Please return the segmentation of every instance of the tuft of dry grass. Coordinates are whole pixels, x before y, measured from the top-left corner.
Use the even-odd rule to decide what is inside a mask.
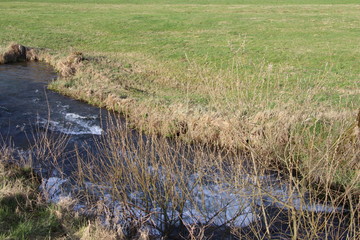
[[[117,234],[117,233],[110,230],[104,229],[104,227],[98,222],[93,223],[89,222],[87,226],[82,229],[75,234],[77,236],[82,240],[105,240],[110,239],[108,240],[122,239]]]
[[[66,59],[59,61],[56,65],[56,69],[58,70],[61,77],[68,77],[73,76],[76,72],[81,66],[81,63],[84,59],[83,54],[80,52],[72,52]]]

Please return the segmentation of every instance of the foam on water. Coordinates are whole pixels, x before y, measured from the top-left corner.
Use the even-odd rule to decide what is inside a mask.
[[[185,201],[180,217],[180,212],[170,203],[165,211],[155,202],[151,203],[141,191],[129,192],[127,198],[128,206],[123,205],[121,201],[114,199],[112,195],[110,186],[104,186],[88,182],[84,183],[87,192],[98,197],[100,203],[104,205],[103,210],[106,209],[100,216],[104,224],[114,227],[114,225],[125,226],[129,223],[129,216],[138,220],[145,219],[149,220],[153,225],[147,227],[147,231],[156,235],[166,221],[171,221],[175,226],[181,223],[185,225],[202,224],[206,225],[210,224],[221,226],[230,224],[233,226],[243,228],[260,219],[259,206],[264,205],[271,205],[286,209],[291,206],[298,210],[303,210],[311,212],[329,212],[340,211],[340,209],[321,204],[304,203],[304,199],[296,193],[291,193],[284,184],[274,188],[270,182],[268,188],[269,192],[259,194],[255,189],[239,189],[223,184],[217,184],[197,185],[188,193],[190,197]],[[53,177],[43,180],[42,189],[51,202],[58,202],[63,199],[71,197],[68,181],[57,177]],[[74,206],[74,210],[80,210],[86,213],[90,208],[83,204],[78,204]],[[189,177],[190,181],[196,181],[197,176],[194,174]],[[148,209],[148,205],[153,206],[152,209]],[[176,191],[181,192],[181,188]]]
[[[39,118],[37,122],[43,126],[41,127],[47,127],[52,131],[56,131],[70,135],[84,135],[88,134],[95,135],[100,135],[103,133],[103,129],[99,126],[94,124],[95,120],[97,119],[96,116],[83,116],[73,113],[63,113],[64,117],[63,121],[58,121],[48,120],[43,118]]]
[[[96,125],[92,125],[92,121],[96,120],[98,118],[95,116],[83,116],[73,113],[66,113],[65,118],[67,120],[80,126],[85,129],[88,129],[89,134],[100,135],[101,135],[103,131],[101,127]],[[77,133],[80,134],[87,134],[85,133]]]
[[[45,179],[43,180],[41,185],[40,188],[42,191],[48,198],[51,202],[58,203],[61,199],[66,198],[70,196],[70,193],[66,193],[64,190],[63,184],[67,182],[67,180],[56,177],[50,177],[49,179]]]

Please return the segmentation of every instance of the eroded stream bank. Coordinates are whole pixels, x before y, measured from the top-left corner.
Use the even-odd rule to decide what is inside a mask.
[[[346,239],[356,233],[356,225],[348,215],[348,210],[328,204],[320,204],[301,186],[294,186],[273,175],[264,175],[264,170],[248,171],[241,156],[228,156],[203,146],[192,146],[179,142],[170,142],[166,139],[158,138],[149,141],[130,130],[120,126],[124,120],[115,121],[109,128],[108,112],[65,97],[46,89],[46,84],[57,76],[47,64],[31,63],[0,65],[0,122],[2,139],[1,146],[9,145],[17,149],[17,154],[27,158],[31,155],[33,166],[43,177],[42,189],[49,200],[55,202],[67,199],[74,199],[74,210],[87,214],[97,214],[107,226],[117,228],[126,236],[140,230],[154,236],[165,236],[172,238],[205,233],[215,239],[222,238],[240,238],[244,236],[251,238],[285,238],[315,236],[319,239]],[[43,154],[31,152],[44,150]]]

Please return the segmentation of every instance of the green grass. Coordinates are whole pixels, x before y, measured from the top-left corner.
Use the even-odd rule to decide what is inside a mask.
[[[344,93],[358,88],[360,69],[357,58],[360,51],[357,42],[359,37],[360,6],[354,1],[290,1],[234,1],[209,1],[108,1],[97,3],[90,1],[1,1],[0,18],[0,44],[5,45],[11,40],[30,46],[49,48],[57,52],[68,51],[72,49],[90,53],[109,54],[118,53],[142,56],[137,59],[140,66],[142,60],[152,58],[158,66],[151,66],[156,70],[161,66],[173,79],[171,92],[163,82],[156,86],[158,90],[155,94],[162,98],[161,90],[166,92],[165,97],[178,91],[180,85],[188,84],[183,72],[191,74],[191,92],[199,99],[207,98],[208,91],[195,90],[205,84],[194,67],[210,69],[206,81],[210,81],[220,70],[227,73],[226,79],[222,79],[226,85],[223,93],[228,101],[254,101],[253,93],[257,89],[255,102],[263,107],[268,105],[279,108],[284,101],[291,100],[298,104],[308,100],[311,89],[320,88],[316,92],[310,94],[312,105],[319,107],[353,110],[360,104],[360,99],[353,94]],[[245,97],[237,99],[238,89],[230,89],[240,81],[250,93]],[[259,85],[269,65],[272,70],[267,77],[268,85]],[[199,100],[204,106],[212,102]],[[220,96],[216,96],[215,102],[223,101]],[[142,86],[147,82],[143,80],[138,84]],[[233,104],[232,108],[237,108],[239,104]],[[131,93],[137,98],[138,93]],[[249,85],[249,81],[256,82]]]
[[[49,205],[42,203],[39,200],[37,191],[38,183],[29,169],[13,167],[12,168],[4,167],[3,162],[0,162],[0,239],[48,239],[63,236],[65,232],[62,227],[61,222],[57,217],[53,208]]]
[[[36,207],[36,209],[24,209],[25,203],[26,201],[22,195],[15,195],[17,196],[6,197],[0,198],[0,239],[27,239],[36,237],[47,238],[49,239],[57,235],[61,235],[62,231],[60,221],[56,217],[52,211],[47,207]]]
[[[359,3],[355,0],[295,0],[152,0],[148,1],[140,0],[106,0],[101,2],[101,4],[145,4],[143,3],[150,4],[192,4],[201,5],[205,4],[207,5],[211,4],[218,5],[225,5],[244,4],[248,4],[255,5],[262,4],[266,5],[269,4],[273,5],[282,4],[298,4],[296,5],[303,4],[338,4]],[[95,0],[82,0],[78,1],[74,0],[25,0],[21,2],[51,2],[70,3],[74,3],[78,2],[85,3],[99,3]],[[3,0],[5,2],[9,2],[13,0]]]
[[[48,203],[39,191],[39,179],[31,169],[14,165],[10,165],[5,162],[11,158],[5,148],[0,148],[0,239],[94,239],[100,236],[108,237],[108,239],[114,239],[110,231],[95,223],[93,218],[81,216],[70,211],[71,207],[60,204],[56,205]]]

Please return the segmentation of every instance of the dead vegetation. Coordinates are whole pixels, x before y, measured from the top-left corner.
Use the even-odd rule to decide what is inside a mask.
[[[39,201],[57,199],[58,206],[52,209],[52,213],[61,223],[61,229],[67,233],[66,237],[73,239],[220,239],[224,238],[241,239],[356,239],[359,233],[359,204],[355,190],[359,179],[353,179],[344,191],[334,192],[330,185],[336,177],[338,171],[342,169],[334,148],[329,144],[323,158],[311,165],[303,166],[298,156],[302,151],[296,141],[300,139],[292,135],[283,152],[277,151],[281,164],[273,165],[273,170],[281,168],[281,175],[264,168],[257,156],[256,149],[250,149],[250,154],[232,149],[221,149],[207,144],[192,144],[155,135],[147,136],[137,133],[126,127],[117,118],[109,117],[107,133],[96,139],[95,147],[80,149],[75,149],[77,171],[69,178],[56,178],[63,183],[56,191],[51,188],[44,188]],[[61,172],[61,167],[48,156],[59,159],[65,154],[66,137],[53,138],[45,134],[34,142],[29,151],[21,153],[23,166],[31,166],[31,160],[35,158],[51,172],[54,168]],[[14,162],[13,156],[16,151],[9,148],[3,147],[0,152],[2,164],[6,161]],[[320,155],[313,142],[300,142],[312,151],[309,160],[315,161]],[[82,222],[81,227],[75,231],[74,227],[83,214],[92,219]],[[27,196],[29,184],[25,188],[21,184],[19,190]],[[12,194],[11,188],[5,187],[0,193]],[[9,168],[5,172],[0,170],[9,176]],[[44,179],[41,186],[47,186]],[[316,138],[315,133],[308,138]],[[318,174],[319,179],[313,178]],[[87,152],[86,156],[80,153]]]
[[[56,70],[57,68],[61,77],[68,77],[73,76],[76,72],[81,66],[81,62],[84,60],[83,54],[80,52],[72,52],[67,58],[63,60],[58,62],[56,66]]]

